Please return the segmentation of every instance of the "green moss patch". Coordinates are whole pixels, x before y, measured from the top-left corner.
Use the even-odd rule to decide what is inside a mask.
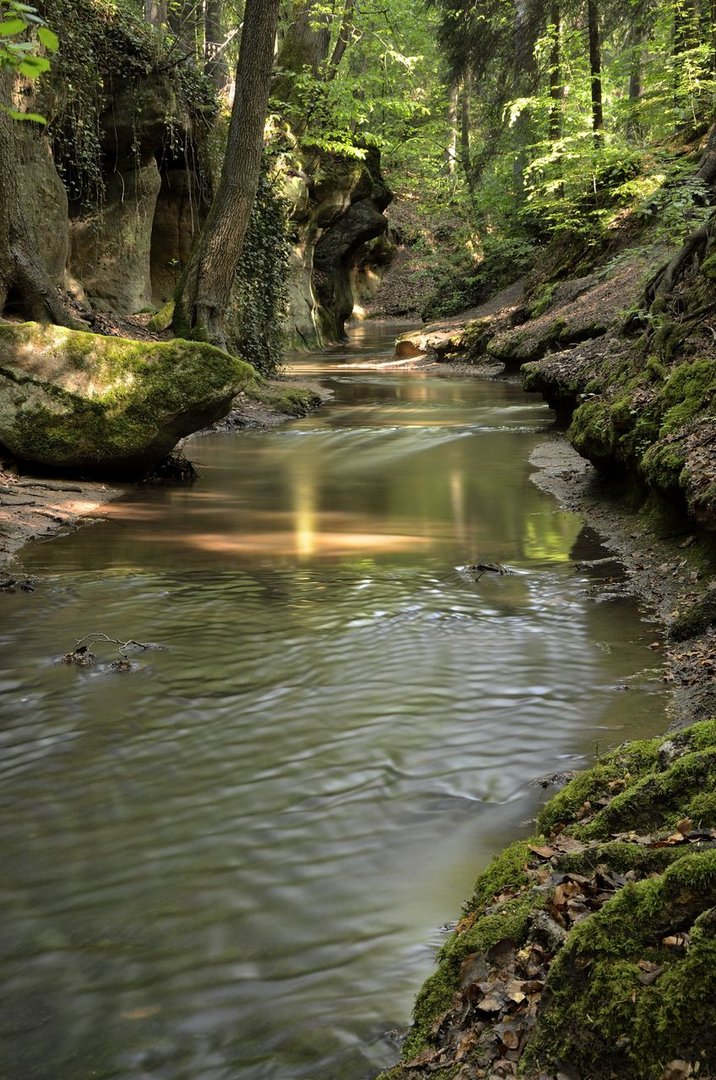
[[[162,343],[137,342],[29,323],[0,325],[0,442],[18,457],[58,469],[82,470],[88,474],[129,477],[140,474],[167,454],[179,439],[225,415],[234,396],[256,376],[252,367],[212,347],[178,340]]]
[[[539,836],[511,845],[478,877],[473,895],[455,931],[439,953],[437,970],[426,982],[416,1001],[415,1022],[405,1045],[403,1064],[383,1075],[385,1080],[442,1075],[491,1075],[499,1060],[519,1061],[520,1076],[553,1075],[566,1064],[591,1080],[623,1075],[645,1080],[659,1076],[670,1059],[699,1060],[706,1075],[716,1064],[716,1039],[711,1016],[716,980],[716,721],[709,719],[670,737],[637,742],[618,748],[577,777],[547,803],[538,820]]]

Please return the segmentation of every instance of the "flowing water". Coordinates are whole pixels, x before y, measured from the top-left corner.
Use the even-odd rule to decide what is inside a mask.
[[[191,488],[144,488],[112,506],[108,521],[25,551],[25,569],[41,577],[35,594],[4,597],[0,648],[0,889],[0,1076],[5,1080],[352,1080],[373,1075],[398,1053],[388,1029],[406,1026],[414,994],[431,967],[442,924],[455,918],[480,866],[522,830],[543,796],[535,777],[585,763],[598,747],[663,727],[663,701],[649,668],[652,634],[628,599],[598,589],[580,561],[601,554],[592,536],[529,481],[528,455],[552,423],[548,408],[509,382],[355,368],[388,348],[388,337],[370,332],[346,349],[302,362],[336,392],[333,406],[275,431],[196,436],[189,452],[201,465],[202,481]],[[115,672],[116,645],[98,642],[99,665],[81,670],[55,661],[90,631],[161,644],[163,649],[131,654],[135,670]],[[511,573],[475,575],[463,568],[476,561],[503,563]]]

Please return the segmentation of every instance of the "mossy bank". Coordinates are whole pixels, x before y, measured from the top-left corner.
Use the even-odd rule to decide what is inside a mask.
[[[716,1068],[716,1039],[712,1020],[716,969],[716,721],[702,721],[673,736],[629,744],[605,756],[549,801],[538,818],[535,835],[508,848],[481,874],[454,932],[439,953],[437,969],[417,996],[414,1025],[405,1044],[404,1063],[382,1075],[382,1080],[401,1080],[438,1074],[451,1080],[512,1075],[546,1080],[566,1069],[569,1076],[592,1080],[626,1076],[641,1080],[681,1076],[711,1076]]]

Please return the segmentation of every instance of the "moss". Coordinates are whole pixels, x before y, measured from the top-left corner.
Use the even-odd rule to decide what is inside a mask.
[[[492,902],[494,898],[507,891],[518,889],[527,884],[529,880],[525,869],[532,856],[527,841],[518,841],[507,848],[492,860],[486,869],[477,878],[474,894],[470,907],[479,908]]]
[[[466,957],[475,953],[486,953],[501,941],[508,940],[520,946],[526,939],[532,916],[545,905],[545,894],[531,891],[501,903],[496,909],[480,915],[466,930],[454,933],[440,951],[438,969],[426,980],[417,997],[413,1015],[414,1023],[404,1046],[404,1057],[408,1058],[418,1053],[429,1044],[429,1036],[437,1019],[451,1007],[454,995],[459,987],[461,964]],[[518,870],[514,881],[523,876]],[[512,862],[514,874],[514,856]]]
[[[276,413],[294,417],[298,417],[306,415],[321,404],[321,396],[309,388],[286,385],[278,382],[254,378],[245,388],[246,397],[251,400],[262,404]]]
[[[663,420],[660,432],[661,437],[674,433],[695,419],[706,410],[711,409],[716,392],[716,364],[711,360],[696,360],[683,363],[674,369],[663,387],[658,400],[663,414]]]
[[[666,494],[677,495],[680,491],[680,482],[685,463],[684,451],[679,443],[658,443],[646,449],[641,459],[640,466],[641,474],[649,485]]]
[[[669,628],[669,638],[673,641],[682,641],[705,632],[716,625],[716,589],[710,589],[684,612],[680,614],[674,619]]]
[[[700,266],[700,271],[705,277],[711,281],[716,280],[716,253],[712,253],[703,260]]]
[[[632,831],[642,832],[674,826],[679,819],[689,798],[704,789],[713,789],[716,785],[716,749],[712,748],[680,757],[667,769],[644,776],[618,794],[581,831],[583,836],[589,838],[607,837],[611,834]]]
[[[533,298],[529,311],[530,318],[537,318],[549,309],[553,302],[556,289],[556,283],[542,285]]]
[[[654,381],[663,381],[667,376],[667,369],[664,364],[660,361],[658,357],[652,355],[647,358],[645,367],[647,372]]]
[[[609,404],[601,401],[588,401],[578,407],[573,416],[567,437],[580,454],[595,463],[604,467],[615,465],[618,459],[617,453],[618,437],[611,420]]]
[[[613,872],[620,874],[635,872],[639,877],[662,873],[671,865],[691,851],[689,847],[678,845],[656,848],[648,848],[642,845],[623,841],[609,841],[587,847],[581,852],[556,855],[553,859],[553,865],[560,873],[572,873],[590,876],[600,866],[607,866]]]
[[[171,326],[174,315],[174,301],[170,299],[148,322],[148,328],[155,332],[163,332]]]
[[[219,417],[233,396],[256,375],[250,366],[214,348],[175,340],[164,343],[151,343],[112,338],[29,323],[0,325],[0,373],[7,379],[26,385],[31,400],[8,415],[2,441],[19,457],[58,467],[80,467],[97,471],[113,469],[168,453],[179,438]]]
[[[490,318],[469,321],[456,342],[457,346],[466,352],[468,361],[478,359],[485,355],[488,345],[494,334]]]
[[[615,785],[630,786],[638,782],[641,777],[650,773],[657,764],[661,739],[634,742],[607,755],[590,769],[576,777],[549,801],[538,816],[537,829],[546,835],[559,825],[577,820],[577,814],[587,801],[596,806],[599,800],[614,794]]]
[[[687,855],[668,868],[662,877],[626,886],[592,916],[576,926],[551,967],[538,1023],[525,1055],[526,1066],[547,1068],[565,1060],[580,1074],[597,1080],[619,1074],[645,1080],[661,1075],[665,1061],[676,1058],[699,1061],[707,1068],[715,1063],[716,1033],[713,1024],[713,1001],[716,990],[716,943],[713,906],[716,901],[716,851]],[[661,944],[665,935],[689,929],[691,934],[687,949],[674,949]],[[664,969],[651,985],[639,964],[647,961]]]

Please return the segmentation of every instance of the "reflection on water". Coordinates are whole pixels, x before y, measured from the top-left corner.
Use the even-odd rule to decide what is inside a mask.
[[[574,565],[594,549],[579,523],[528,482],[527,457],[551,419],[546,407],[511,384],[410,374],[346,374],[346,365],[377,350],[371,341],[328,358],[334,407],[275,432],[197,437],[190,447],[204,477],[193,489],[148,488],[113,506],[109,522],[27,551],[26,567],[44,579],[33,596],[5,597],[0,647],[0,771],[3,919],[0,925],[0,1074],[4,1080],[359,1080],[389,1063],[397,1053],[385,1030],[405,1024],[444,922],[455,917],[479,867],[536,810],[540,793],[532,778],[583,761],[595,747],[660,727],[661,703],[646,676],[632,676],[650,662],[649,635],[628,601],[589,599],[589,581]],[[130,675],[112,673],[113,646],[99,647],[100,666],[82,671],[52,662],[89,631],[162,643],[167,649],[140,654]],[[475,561],[506,563],[513,573],[475,578],[462,568]]]

